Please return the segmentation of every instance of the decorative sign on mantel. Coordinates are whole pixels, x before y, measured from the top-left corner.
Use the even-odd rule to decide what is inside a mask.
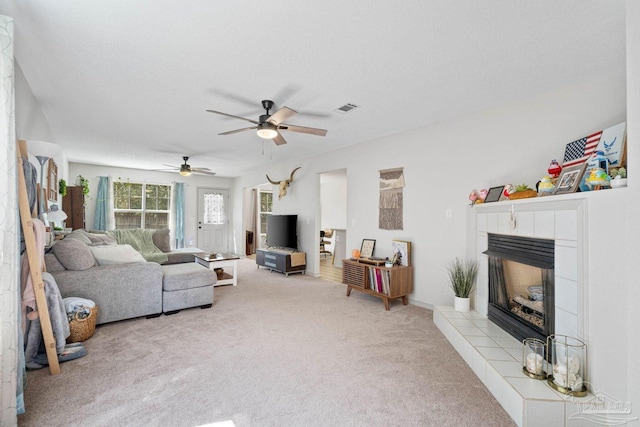
[[[404,183],[403,168],[395,168],[393,169],[380,170],[380,187],[379,210],[379,228],[387,230],[403,230],[403,191]]]

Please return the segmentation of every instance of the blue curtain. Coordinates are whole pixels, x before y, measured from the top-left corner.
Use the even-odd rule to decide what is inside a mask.
[[[174,205],[175,213],[174,211],[175,225],[175,248],[185,248],[185,207],[184,184],[179,182],[174,184]]]
[[[108,207],[109,181],[108,177],[104,176],[100,176],[98,185],[96,201],[96,205],[94,219],[94,229],[98,230],[107,231]]]

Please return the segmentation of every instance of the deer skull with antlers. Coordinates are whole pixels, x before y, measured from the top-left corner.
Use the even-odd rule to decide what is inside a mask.
[[[297,170],[301,168],[302,167],[297,167],[291,172],[290,177],[290,178],[286,180],[276,181],[272,180],[267,174],[266,176],[269,182],[276,185],[279,185],[279,199],[283,198],[286,194],[287,193],[287,189],[293,180],[294,174]]]

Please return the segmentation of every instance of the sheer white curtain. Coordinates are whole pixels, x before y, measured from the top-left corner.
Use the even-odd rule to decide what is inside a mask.
[[[18,359],[19,349],[19,327],[18,320],[20,316],[19,303],[19,261],[18,234],[20,225],[17,213],[17,176],[15,118],[14,60],[13,45],[14,24],[11,18],[0,15],[0,184],[0,188],[7,195],[0,199],[0,248],[3,253],[3,260],[0,264],[0,330],[0,389],[0,425],[16,425],[16,411],[23,411],[22,389],[19,377]]]

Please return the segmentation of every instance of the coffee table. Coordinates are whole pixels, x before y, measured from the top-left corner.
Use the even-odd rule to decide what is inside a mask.
[[[225,271],[222,278],[217,280],[215,286],[232,284],[233,286],[237,286],[237,275],[238,277],[237,261],[240,257],[233,254],[221,254],[199,253],[194,254],[195,262],[208,268],[213,271],[218,268],[231,267],[233,270],[232,274]]]

